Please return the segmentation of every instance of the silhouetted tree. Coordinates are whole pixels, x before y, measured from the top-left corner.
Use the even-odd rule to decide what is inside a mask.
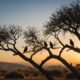
[[[77,36],[80,41],[80,36],[79,29],[80,31],[79,27],[80,28],[79,24],[80,18],[79,20],[80,16],[80,4],[79,2],[77,3],[73,3],[69,6],[67,7],[63,7],[56,12],[56,13],[51,16],[50,20],[46,26],[45,25],[46,31],[45,29],[45,34],[48,35],[48,34],[54,37],[62,46],[61,51],[60,49],[59,55],[57,55],[53,54],[52,50],[49,49],[57,49],[59,48],[55,46],[57,45],[52,44],[48,46],[48,43],[44,37],[42,38],[40,35],[39,31],[37,30],[33,27],[26,27],[28,28],[24,31],[23,32],[20,26],[9,25],[11,26],[8,27],[4,26],[6,27],[1,26],[0,29],[0,50],[9,51],[11,51],[15,54],[13,55],[17,55],[19,56],[26,61],[27,61],[33,65],[35,67],[42,73],[45,75],[48,80],[53,80],[52,76],[50,75],[49,74],[43,67],[44,64],[49,60],[53,58],[57,59],[58,60],[65,65],[68,69],[72,71],[73,75],[75,75],[76,76],[78,80],[80,80],[80,76],[77,70],[63,58],[61,56],[62,53],[65,48],[69,48],[68,51],[71,50],[73,50],[77,52],[80,52],[80,48],[75,47],[75,44],[74,46],[66,44],[65,44],[61,41],[59,37],[60,33],[65,32],[69,32]],[[30,57],[30,58],[24,55],[23,52],[22,52],[18,50],[16,45],[20,37],[25,40],[26,45],[28,45],[28,49],[29,49],[26,53],[32,52],[30,53],[32,53]],[[40,64],[36,63],[33,59],[33,55],[34,56],[39,53],[37,52],[43,51],[41,50],[46,50],[49,54]],[[21,36],[24,35],[24,37]],[[45,45],[44,43],[45,41]]]
[[[78,1],[79,2],[75,2],[71,4],[67,7],[68,6],[65,6],[60,9],[54,14],[52,14],[52,16],[50,18],[50,22],[47,23],[49,24],[45,27],[49,27],[48,28],[46,32],[47,33],[51,33],[57,31],[58,32],[62,30],[63,31],[66,33],[66,32],[70,32],[72,34],[76,35],[76,38],[77,36],[80,41],[80,32],[79,34],[80,28],[80,2]]]
[[[67,48],[69,49],[66,51],[72,50],[76,52],[80,53],[80,48],[77,47],[76,48],[72,39],[70,41],[70,45],[67,43],[63,43],[63,40],[61,40],[60,36],[64,31],[64,33],[68,33],[68,32],[76,36],[80,42],[80,2],[78,1],[76,2],[75,2],[69,5],[70,6],[65,6],[57,10],[55,14],[54,12],[50,18],[50,21],[46,23],[48,24],[44,26],[45,28],[45,32],[43,32],[47,35],[50,35],[54,37],[52,38],[54,38],[60,43],[62,47],[59,53],[59,56],[55,56],[54,54],[55,58],[56,58],[63,63],[66,67],[70,69],[75,76],[76,74],[77,79],[80,80],[80,76],[78,71],[71,65],[65,60],[61,57],[61,55],[64,49],[65,50]]]
[[[37,53],[43,49],[43,44],[41,39],[40,41],[37,35],[39,35],[36,33],[38,33],[36,29],[34,28],[28,27],[26,31],[25,30],[23,34],[22,27],[13,25],[8,25],[10,26],[0,26],[0,50],[9,51],[13,52],[14,54],[13,53],[14,56],[18,55],[19,56],[26,61],[27,61],[33,65],[35,67],[43,74],[44,74],[45,77],[49,80],[53,80],[53,79],[48,73],[45,69],[44,69],[38,64],[33,60],[32,61],[32,56]],[[20,37],[21,38],[25,40],[24,42],[28,45],[30,46],[28,47],[33,47],[28,51],[24,51],[27,53],[32,52],[33,53],[30,58],[24,55],[23,52],[21,52],[18,48],[18,46],[16,46],[19,41],[20,39],[21,41]],[[24,37],[21,36],[25,35],[24,36]],[[20,42],[19,44],[21,45]]]

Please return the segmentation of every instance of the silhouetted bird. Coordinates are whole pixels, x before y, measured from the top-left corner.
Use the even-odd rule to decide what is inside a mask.
[[[44,42],[44,46],[47,47],[48,46],[46,42]]]
[[[23,53],[27,52],[28,49],[27,46],[26,46],[23,52]]]
[[[51,41],[50,44],[50,46],[53,50],[53,45]]]
[[[74,43],[70,38],[70,42],[71,46],[75,47],[74,46]]]

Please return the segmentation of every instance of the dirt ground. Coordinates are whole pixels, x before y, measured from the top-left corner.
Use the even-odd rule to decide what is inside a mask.
[[[25,78],[20,80],[46,80],[46,78],[41,76],[37,76],[39,77],[23,77]],[[60,78],[55,78],[55,80],[66,80],[66,78],[64,77],[58,77]],[[0,77],[0,80],[8,80],[3,77]],[[76,80],[78,79],[74,79],[72,80]],[[12,80],[14,80],[13,78]],[[11,80],[11,79],[10,78],[10,80]],[[16,78],[16,80],[17,80],[17,79]]]

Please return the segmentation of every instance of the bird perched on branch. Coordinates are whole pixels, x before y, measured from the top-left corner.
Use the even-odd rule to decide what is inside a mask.
[[[74,41],[73,43],[72,39],[70,39],[70,45],[74,47]]]
[[[27,52],[28,48],[28,47],[27,45],[24,49],[23,53]]]
[[[50,46],[53,50],[53,44],[54,43],[50,42]]]
[[[44,42],[44,45],[47,49],[47,45],[48,46],[46,42]]]

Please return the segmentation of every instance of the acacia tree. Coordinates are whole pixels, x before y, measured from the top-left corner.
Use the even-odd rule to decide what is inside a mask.
[[[69,5],[70,6],[65,6],[61,8],[55,13],[54,12],[50,18],[50,21],[46,23],[48,24],[44,26],[46,30],[45,33],[47,36],[48,34],[53,36],[53,37],[57,39],[57,40],[62,46],[62,47],[59,53],[59,57],[63,59],[61,55],[66,48],[68,48],[67,52],[68,51],[72,50],[79,53],[80,53],[80,48],[79,47],[75,47],[75,45],[72,45],[67,43],[63,43],[63,40],[60,39],[59,35],[64,32],[65,33],[71,33],[71,35],[75,35],[78,39],[80,42],[80,2],[78,1],[79,2],[75,2]],[[68,63],[66,66],[66,64],[63,60],[62,63],[64,63],[64,65],[72,71],[72,73],[76,75],[78,79],[80,79],[80,75],[79,74],[73,66]],[[74,44],[73,40],[72,39],[73,44]],[[58,60],[60,60],[59,58]]]
[[[57,14],[53,14],[50,20],[46,26],[44,27],[46,28],[45,32],[48,36],[49,33],[49,35],[53,35],[55,39],[56,38],[62,46],[61,51],[60,49],[59,55],[57,55],[53,54],[53,50],[52,52],[51,49],[56,49],[58,48],[54,45],[56,44],[53,44],[53,48],[51,48],[50,44],[49,46],[48,46],[44,44],[46,41],[46,40],[41,38],[39,32],[40,31],[37,31],[33,26],[32,28],[30,27],[26,28],[28,29],[23,32],[20,26],[17,26],[11,25],[8,27],[4,26],[6,27],[1,26],[0,29],[0,50],[8,51],[12,51],[14,54],[12,55],[17,55],[19,56],[26,61],[28,61],[30,63],[46,76],[47,79],[49,80],[53,80],[52,76],[50,75],[49,74],[44,68],[43,65],[48,61],[53,58],[54,59],[56,59],[63,63],[66,67],[70,69],[75,76],[76,76],[78,80],[80,80],[80,76],[76,69],[70,64],[62,57],[61,56],[62,53],[65,48],[69,48],[68,51],[71,50],[73,50],[77,52],[80,52],[80,49],[75,47],[76,46],[72,46],[67,44],[62,44],[64,43],[60,40],[59,35],[61,32],[66,31],[66,32],[68,31],[72,33],[78,37],[79,40],[79,38],[79,22],[78,25],[77,24],[76,20],[74,20],[74,23],[73,20],[72,16],[71,18],[70,18],[71,14],[73,13],[69,13],[72,9],[72,11],[75,16],[77,15],[78,17],[79,13],[78,11],[78,15],[75,11],[76,8],[77,10],[77,6],[79,10],[79,6],[78,4],[74,5],[76,4],[71,4],[71,6],[69,7],[64,7],[60,9],[60,10],[55,13]],[[22,35],[23,35],[25,36],[21,39],[24,39],[26,44],[27,45],[31,48],[26,52],[26,55],[30,52],[33,54],[29,57],[31,58],[29,58],[23,54],[24,53],[19,50],[18,49],[16,45],[18,40],[21,36]],[[46,50],[49,54],[40,64],[36,63],[33,59],[33,55],[34,56],[37,54],[39,54],[37,53],[43,50]],[[66,24],[62,22],[65,22],[68,23],[67,19],[69,18],[71,19],[70,24],[66,26]],[[65,13],[66,15],[64,15],[61,13]],[[73,29],[75,28],[73,27],[77,28],[77,30]],[[68,26],[71,24],[73,26]],[[72,24],[71,22],[72,21],[73,23]],[[65,16],[67,15],[68,15],[69,16]],[[65,17],[69,17],[68,18],[67,18]],[[76,26],[78,26],[78,27],[75,27]],[[69,10],[70,8],[71,10]],[[65,9],[65,12],[64,11]],[[70,14],[70,16],[69,15]]]
[[[20,38],[21,36],[22,38],[23,33],[22,28],[20,26],[10,25],[8,26],[0,26],[0,50],[6,51],[10,51],[14,53],[13,55],[15,56],[16,55],[20,56],[20,57],[26,61],[28,61],[30,63],[36,68],[43,74],[44,74],[45,77],[49,80],[54,80],[48,73],[45,69],[44,69],[38,64],[33,60],[32,59],[33,54],[34,54],[40,51],[41,49],[42,51],[42,44],[39,42],[38,41],[36,36],[37,32],[36,33],[35,29],[31,28],[32,29],[27,28],[29,29],[24,32],[24,38],[27,40],[24,42],[28,43],[28,41],[30,45],[31,43],[32,49],[28,50],[30,51],[26,53],[32,52],[33,52],[33,53],[30,58],[29,58],[22,53],[24,52],[21,52],[18,48],[19,44],[18,46],[16,46],[18,42],[18,41]]]

